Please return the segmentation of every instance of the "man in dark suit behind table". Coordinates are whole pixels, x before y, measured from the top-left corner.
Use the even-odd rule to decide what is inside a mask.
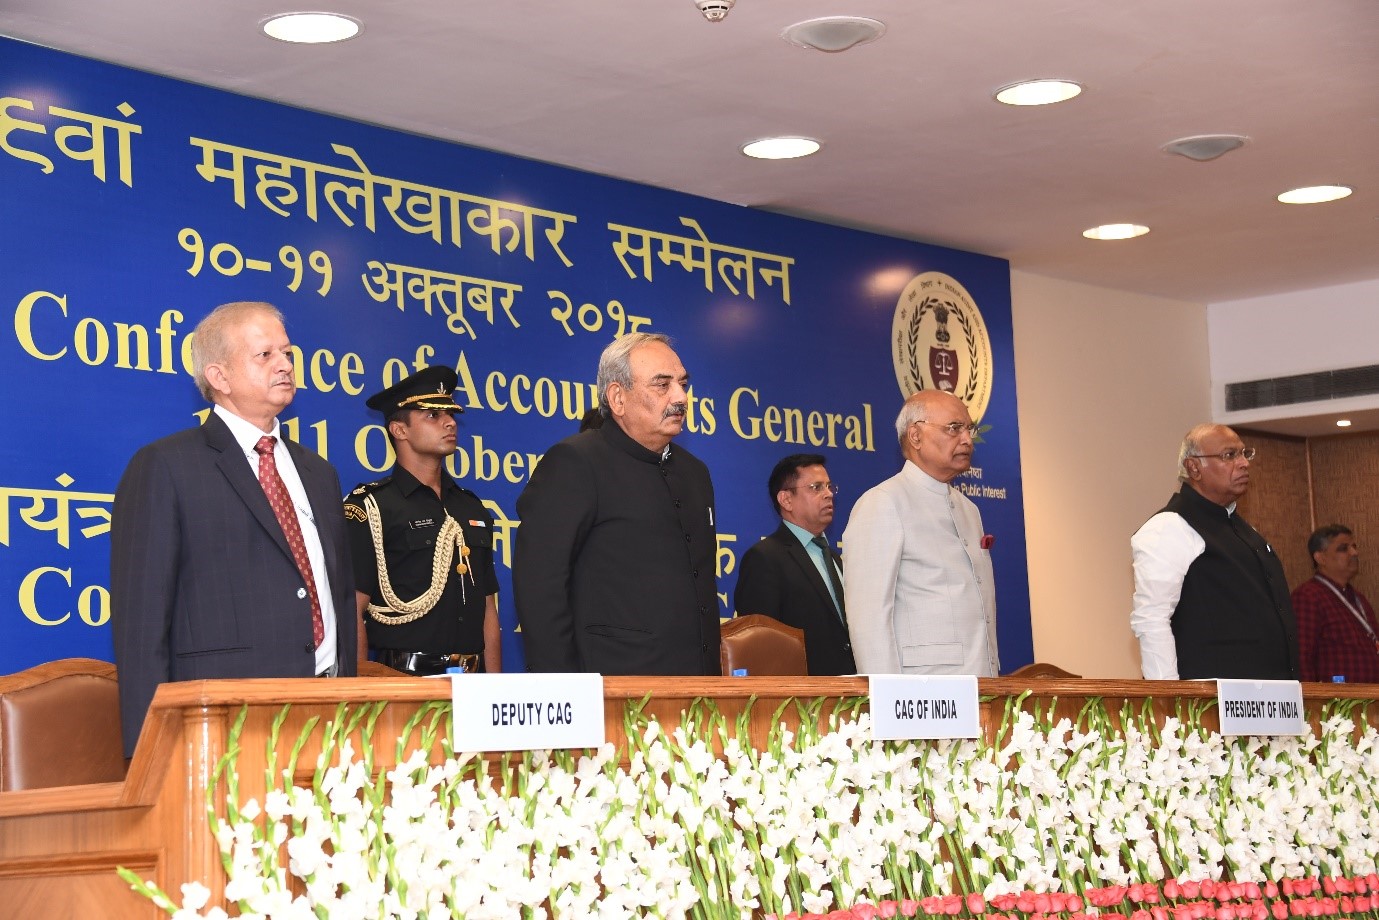
[[[764,614],[804,631],[809,675],[854,674],[856,670],[844,612],[840,562],[823,535],[834,516],[834,498],[838,487],[830,481],[823,455],[794,453],[778,462],[768,478],[768,493],[782,524],[778,529],[747,550],[741,561],[734,598],[737,615]]]
[[[612,342],[601,355],[597,376],[603,424],[560,441],[546,452],[516,503],[521,521],[514,546],[513,588],[528,670],[535,672],[591,672],[627,675],[718,675],[720,638],[715,575],[714,493],[707,466],[672,440],[683,431],[688,409],[688,374],[664,335],[632,332]]]
[[[267,303],[240,302],[219,306],[196,327],[192,344],[194,382],[214,407],[204,424],[149,444],[135,454],[116,488],[111,533],[111,585],[112,623],[126,757],[132,753],[156,687],[162,682],[212,678],[354,676],[358,655],[353,578],[337,473],[323,458],[282,437],[278,417],[295,395],[294,366],[281,312]]]

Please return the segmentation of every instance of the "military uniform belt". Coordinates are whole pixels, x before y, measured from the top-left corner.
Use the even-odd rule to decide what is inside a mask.
[[[481,670],[479,654],[449,653],[436,653],[387,649],[379,649],[377,655],[377,661],[386,666],[413,674],[425,676],[447,673],[449,669],[456,668],[462,673],[477,673]]]

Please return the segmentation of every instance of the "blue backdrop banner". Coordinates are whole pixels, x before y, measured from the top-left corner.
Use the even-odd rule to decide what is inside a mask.
[[[282,308],[297,352],[298,394],[285,421],[291,435],[335,464],[345,488],[381,477],[392,462],[381,419],[363,406],[367,396],[424,365],[449,364],[459,370],[460,433],[452,474],[483,499],[496,517],[505,670],[521,669],[521,646],[509,589],[516,498],[546,448],[573,432],[592,404],[597,356],[611,339],[633,329],[669,333],[694,384],[684,445],[706,462],[714,478],[718,508],[720,614],[731,617],[737,559],[777,524],[764,483],[773,464],[789,452],[822,452],[840,489],[830,538],[837,544],[857,496],[901,467],[893,423],[904,394],[920,387],[948,387],[963,397],[983,429],[972,472],[959,480],[993,534],[1002,663],[1006,671],[1032,660],[1008,269],[1003,260],[771,214],[302,111],[0,39],[0,304],[9,317],[0,348],[4,364],[0,545],[0,674],[64,656],[111,658],[108,544],[113,491],[137,447],[201,420],[206,410],[190,376],[189,332],[214,305],[235,300],[266,300]]]

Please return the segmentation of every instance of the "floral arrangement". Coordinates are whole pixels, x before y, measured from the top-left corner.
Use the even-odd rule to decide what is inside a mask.
[[[449,750],[449,703],[428,703],[412,718],[397,741],[395,768],[374,769],[372,728],[386,703],[341,707],[325,726],[310,786],[293,784],[300,752],[319,727],[309,721],[282,764],[278,760],[281,711],[269,739],[265,801],[241,801],[236,769],[242,713],[216,775],[229,807],[223,821],[210,813],[227,875],[225,897],[247,918],[676,918],[956,916],[984,920],[1056,920],[1115,915],[1137,920],[1278,920],[1293,916],[1379,916],[1379,738],[1355,700],[1326,705],[1317,733],[1287,738],[1227,738],[1204,728],[1200,717],[1214,702],[1186,703],[1160,725],[1147,704],[1113,711],[1094,699],[1073,720],[1025,710],[1023,697],[1010,699],[991,741],[875,742],[862,699],[797,701],[800,729],[786,729],[777,710],[769,743],[759,752],[748,743],[747,714],[729,720],[708,700],[698,700],[673,727],[662,726],[634,702],[625,711],[626,749],[518,754],[493,774],[486,759]],[[151,883],[121,869],[122,877],[178,920],[226,917],[200,884],[184,886],[181,906]],[[437,742],[446,755],[442,763],[427,763]]]

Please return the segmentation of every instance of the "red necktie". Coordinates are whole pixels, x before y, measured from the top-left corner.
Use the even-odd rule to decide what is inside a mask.
[[[277,469],[274,454],[275,437],[263,436],[253,448],[259,455],[259,481],[281,527],[300,573],[305,580],[311,603],[313,643],[318,646],[322,643],[324,635],[323,617],[311,565],[293,503],[286,486]]]

